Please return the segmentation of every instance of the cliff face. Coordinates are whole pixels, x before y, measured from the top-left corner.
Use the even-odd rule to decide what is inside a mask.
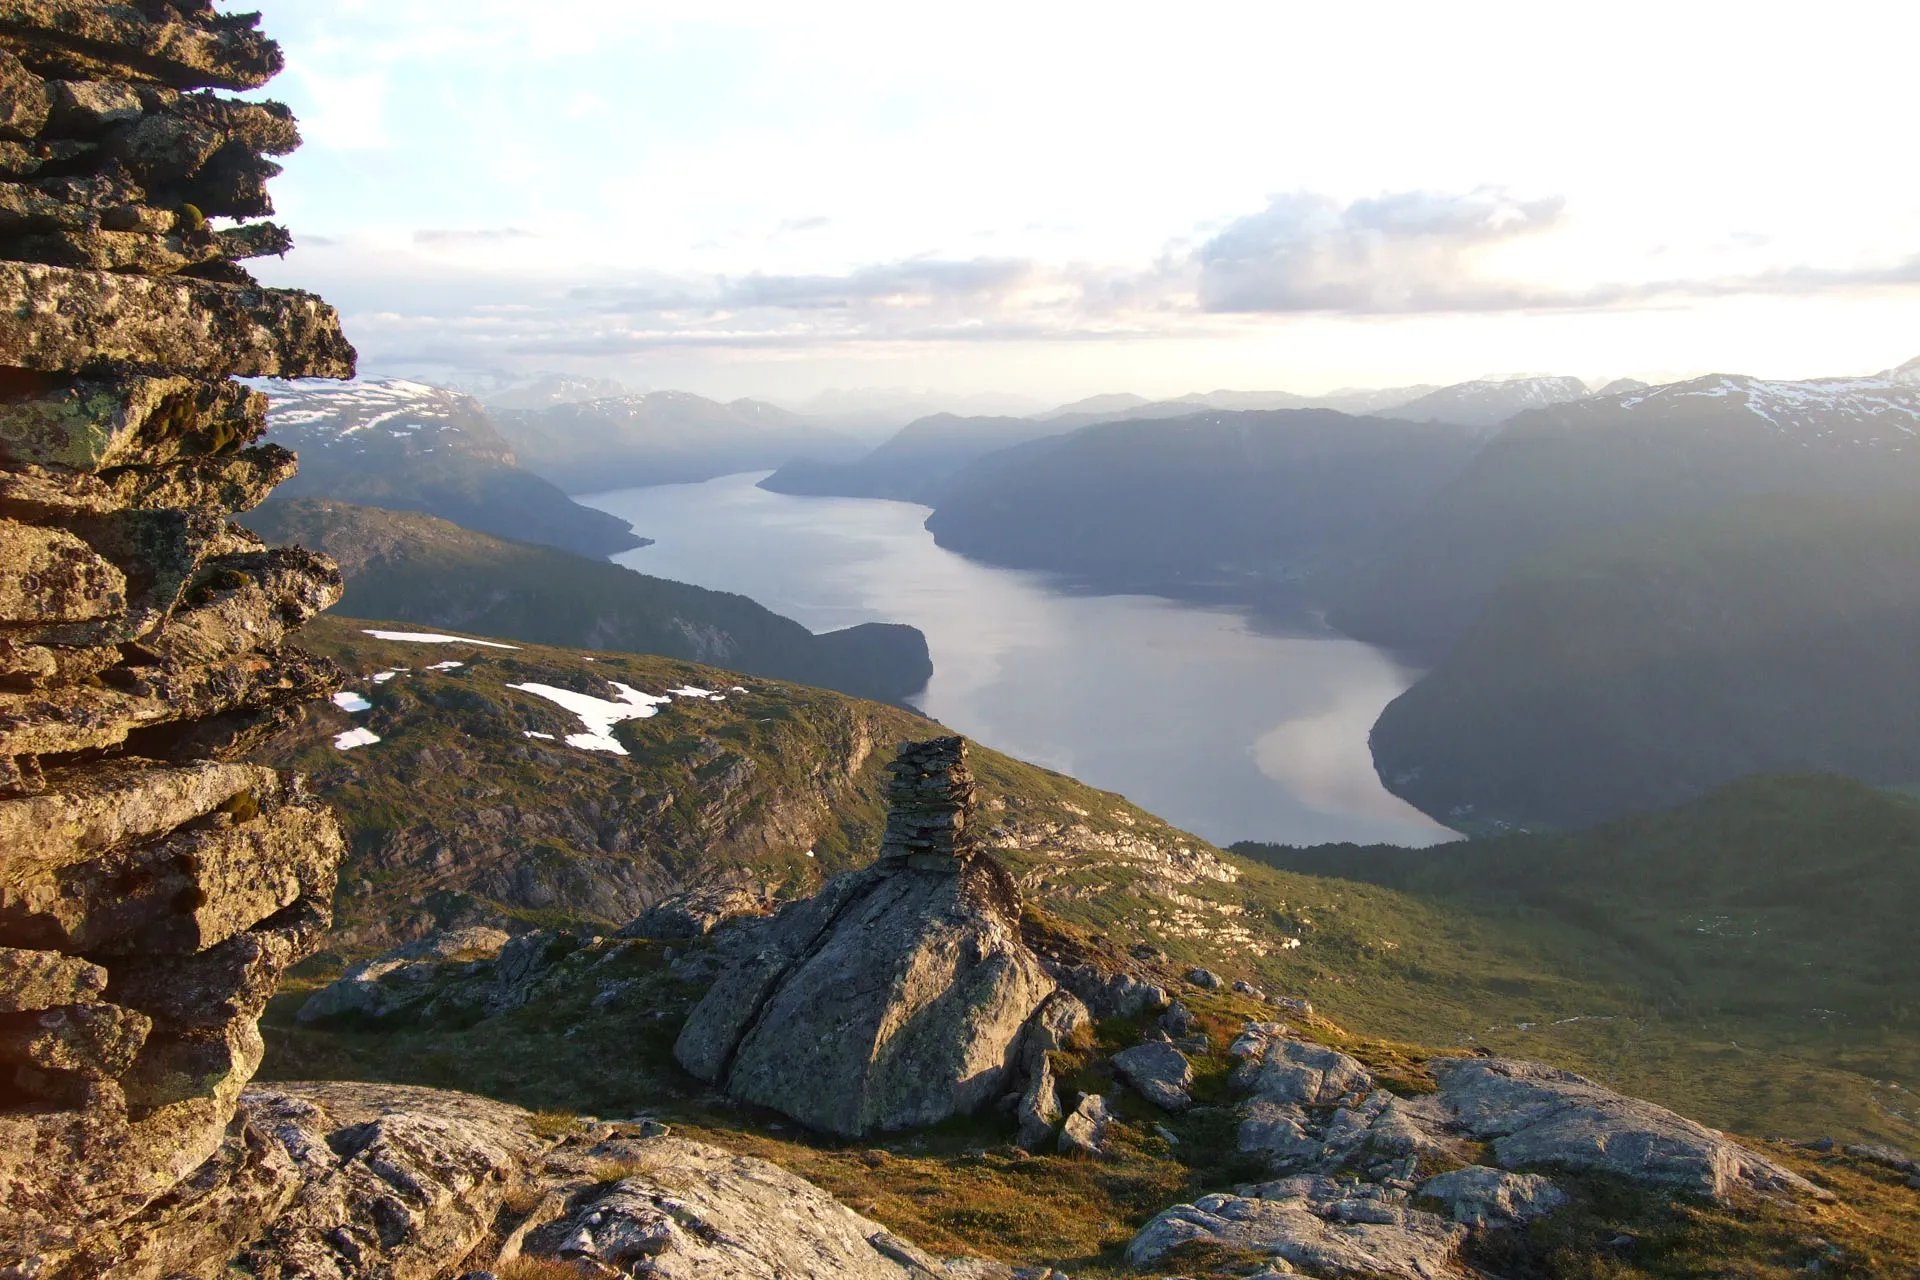
[[[229,521],[294,472],[291,453],[259,445],[267,401],[231,376],[351,377],[355,358],[330,307],[308,294],[259,288],[238,262],[288,248],[263,186],[299,139],[286,108],[207,93],[259,87],[280,68],[279,50],[244,17],[216,14],[207,0],[151,0],[147,3],[0,2],[0,1274],[141,1274],[119,1266],[158,1204],[192,1201],[263,1052],[256,1020],[278,977],[325,932],[342,840],[332,815],[292,778],[237,758],[336,681],[332,665],[282,646],[286,634],[339,598],[342,580],[330,561],[296,548],[270,549]]]

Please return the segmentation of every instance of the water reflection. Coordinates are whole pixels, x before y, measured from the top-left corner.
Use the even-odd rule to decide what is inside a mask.
[[[578,499],[629,521],[656,544],[616,557],[638,571],[747,595],[819,632],[873,620],[911,623],[927,634],[936,674],[916,704],[930,716],[997,748],[1114,791],[1217,843],[1246,838],[1298,843],[1344,840],[1427,844],[1451,835],[1381,789],[1371,767],[1365,736],[1379,709],[1406,687],[1410,677],[1382,652],[1340,636],[1265,633],[1236,611],[1139,596],[1094,596],[1063,591],[1042,575],[983,566],[937,547],[922,526],[927,508],[886,501],[792,497],[757,490],[757,473],[696,484],[618,491]]]

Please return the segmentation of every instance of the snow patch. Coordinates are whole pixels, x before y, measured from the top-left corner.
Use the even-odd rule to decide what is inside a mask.
[[[624,721],[650,718],[657,714],[659,706],[670,702],[670,697],[644,693],[619,682],[609,682],[619,700],[613,701],[539,683],[511,684],[505,687],[530,693],[557,704],[580,718],[586,732],[568,735],[564,741],[578,749],[608,752],[624,756],[630,753],[611,735],[612,727]]]
[[[342,751],[350,750],[358,747],[374,745],[383,739],[366,728],[356,728],[336,736],[333,740],[334,747]]]
[[[362,632],[376,639],[395,642],[468,644],[505,650],[518,650],[518,646],[443,634],[387,631],[367,629]]]
[[[431,671],[446,671],[458,669],[464,666],[464,663],[456,661],[447,661],[427,666],[425,669]]]
[[[359,693],[350,691],[343,691],[334,694],[332,698],[333,703],[342,710],[348,713],[357,713],[367,711],[372,708],[372,703]]]
[[[704,699],[714,701],[725,701],[725,696],[716,692],[688,685],[669,690],[670,694],[677,697],[696,699]]]
[[[549,741],[555,740],[555,735],[547,733],[535,731],[523,731],[525,737],[532,739],[537,739]]]
[[[383,684],[394,678],[399,674],[408,673],[410,669],[400,668],[393,670],[375,673],[371,678],[375,684]]]

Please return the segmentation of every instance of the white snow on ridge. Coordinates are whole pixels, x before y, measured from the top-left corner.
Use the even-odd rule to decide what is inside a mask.
[[[701,689],[690,685],[669,690],[670,695],[684,698],[703,699],[714,701],[725,701],[725,696],[715,691]]]
[[[518,646],[464,637],[432,633],[401,632],[366,629],[362,633],[377,639],[395,642],[468,644],[505,650],[517,650]]]
[[[332,700],[337,707],[348,713],[357,713],[371,710],[372,704],[364,696],[356,692],[348,691],[341,691],[333,695]]]
[[[1896,371],[1885,375],[1793,381],[1767,380],[1738,375],[1718,375],[1626,393],[1612,400],[1618,408],[1657,412],[1661,406],[1691,400],[1723,400],[1736,404],[1781,433],[1815,438],[1836,436],[1861,445],[1905,445],[1920,433],[1920,382],[1909,382]]]
[[[609,682],[620,701],[612,701],[540,683],[510,684],[504,687],[530,693],[555,703],[579,717],[586,732],[566,735],[567,744],[585,750],[603,751],[624,756],[630,754],[612,735],[613,726],[624,721],[650,718],[657,714],[659,706],[671,702],[670,696],[646,694],[620,682]]]
[[[333,740],[333,744],[336,749],[344,751],[363,746],[370,746],[380,742],[382,738],[365,728],[356,728],[336,736]]]

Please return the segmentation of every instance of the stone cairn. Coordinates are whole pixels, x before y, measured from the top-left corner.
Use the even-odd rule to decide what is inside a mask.
[[[889,774],[887,823],[876,868],[887,872],[907,869],[958,873],[965,869],[978,850],[971,824],[976,794],[975,782],[967,763],[965,738],[955,736],[900,744],[896,758],[885,766]]]
[[[293,780],[238,757],[338,680],[330,665],[281,644],[287,633],[338,599],[342,581],[331,561],[296,549],[270,550],[230,521],[294,472],[292,454],[259,444],[267,400],[232,376],[351,378],[356,360],[331,308],[309,294],[261,288],[238,262],[287,250],[264,186],[299,140],[288,110],[211,93],[259,87],[281,68],[279,48],[255,30],[256,15],[219,15],[208,0],[0,0],[0,1276],[103,1274],[93,1252],[142,1214],[189,1204],[224,1149],[240,1092],[263,1056],[257,1018],[281,974],[325,932],[342,842],[334,818]]]

